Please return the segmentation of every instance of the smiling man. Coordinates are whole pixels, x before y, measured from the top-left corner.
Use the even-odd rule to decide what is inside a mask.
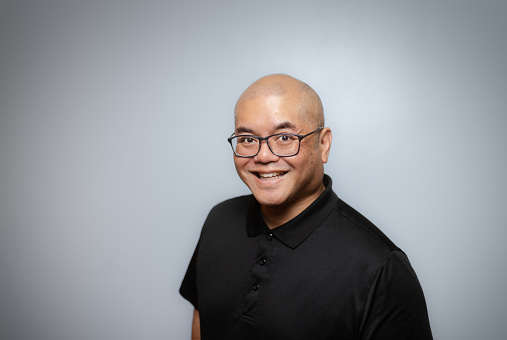
[[[212,209],[203,227],[199,241],[179,292],[195,306],[191,339],[291,339],[432,339],[424,296],[417,278],[405,254],[369,221],[337,197],[333,191],[331,178],[324,174],[324,164],[328,160],[332,139],[331,129],[325,127],[322,105],[318,95],[306,84],[290,76],[277,74],[261,78],[245,90],[235,106],[235,132],[228,140],[232,147],[237,173],[253,194],[225,201]]]

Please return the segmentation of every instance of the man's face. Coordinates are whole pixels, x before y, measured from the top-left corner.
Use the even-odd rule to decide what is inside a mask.
[[[323,165],[327,160],[327,154],[321,150],[318,144],[319,132],[302,139],[300,149],[297,155],[290,157],[280,157],[273,154],[269,149],[265,141],[261,142],[261,149],[255,157],[245,158],[234,156],[234,163],[239,176],[250,189],[257,200],[262,206],[279,207],[289,207],[293,205],[308,205],[319,196],[323,189]],[[283,133],[307,134],[319,127],[314,123],[308,123],[300,117],[300,96],[289,93],[280,96],[276,95],[261,96],[245,100],[238,104],[236,115],[235,134],[249,134],[264,137],[272,134]]]

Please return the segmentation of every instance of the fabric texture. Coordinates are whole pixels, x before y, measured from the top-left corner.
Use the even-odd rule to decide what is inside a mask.
[[[212,209],[203,227],[199,241],[180,289],[181,294],[200,311],[201,339],[291,339],[323,339],[432,339],[423,291],[406,255],[369,221],[337,197],[333,191],[331,179],[325,175],[324,182],[326,188],[319,198],[298,216],[280,227],[270,230],[261,217],[258,204],[252,195],[227,200]]]

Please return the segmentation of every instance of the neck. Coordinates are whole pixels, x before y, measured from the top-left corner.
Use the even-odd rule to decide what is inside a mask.
[[[325,190],[325,186],[322,184],[316,192],[303,200],[297,202],[293,202],[289,204],[281,206],[265,206],[261,205],[260,210],[263,218],[265,222],[269,229],[273,229],[282,225],[293,219],[301,213],[319,197],[321,193]]]

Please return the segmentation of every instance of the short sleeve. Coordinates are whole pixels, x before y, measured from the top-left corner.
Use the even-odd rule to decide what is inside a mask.
[[[194,306],[198,311],[198,300],[196,280],[197,278],[196,261],[197,263],[199,244],[197,244],[195,250],[188,267],[182,283],[179,290],[180,294]]]
[[[397,339],[432,340],[432,335],[426,305],[422,289],[416,275],[404,253],[400,251],[393,251],[378,271],[370,290],[361,327],[361,340],[372,340]]]

